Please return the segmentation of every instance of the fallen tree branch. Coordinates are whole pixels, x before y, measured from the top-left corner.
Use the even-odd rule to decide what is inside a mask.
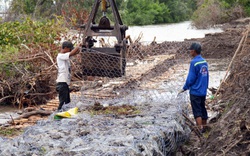
[[[110,94],[106,95],[98,93],[84,93],[83,96],[88,97],[95,97],[100,98],[107,97],[105,98],[110,97],[117,97],[117,95],[112,95]]]
[[[226,155],[230,150],[234,147],[241,141],[242,141],[243,138],[239,138],[238,140],[235,140],[235,142],[230,144],[231,145],[227,146],[228,147],[224,150],[222,150],[223,152],[222,156]]]
[[[6,96],[0,99],[0,103],[9,98],[12,98],[16,96],[10,95],[8,96]]]
[[[55,91],[51,91],[53,92],[43,93],[30,93],[26,95],[35,96],[40,95],[38,96],[49,95],[55,93]]]
[[[10,115],[11,119],[13,125],[16,125],[14,120],[12,116],[13,115]]]
[[[52,66],[53,64],[55,68],[58,69],[58,67],[57,67],[55,62],[53,60],[52,56],[50,55],[45,51],[44,52],[49,58],[52,63]]]
[[[35,111],[28,112],[19,116],[20,117],[14,118],[14,120],[18,120],[22,118],[27,118],[34,115],[38,115],[38,114],[43,116],[47,116],[53,113],[51,112],[53,111],[39,110],[33,110]]]
[[[197,136],[201,139],[203,136],[196,125],[191,121],[192,120],[188,118],[190,117],[187,117],[183,112],[182,115],[186,118],[188,122],[187,125],[190,127],[192,131],[194,131]]]
[[[51,62],[45,58],[41,56],[37,56],[37,57],[23,58],[18,58],[20,59],[16,60],[18,62],[31,61],[38,59],[41,59],[48,63],[49,62]]]

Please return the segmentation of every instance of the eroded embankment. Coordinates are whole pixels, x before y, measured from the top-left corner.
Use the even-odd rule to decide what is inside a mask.
[[[205,134],[206,138],[202,143],[197,143],[197,139],[193,136],[190,140],[188,145],[183,146],[184,151],[183,155],[193,154],[194,155],[226,155],[230,156],[241,155],[250,155],[250,150],[249,137],[250,132],[249,109],[249,64],[249,52],[250,47],[249,32],[249,26],[250,18],[236,21],[231,25],[227,24],[227,34],[233,34],[227,38],[219,34],[213,45],[219,45],[211,47],[218,47],[218,51],[214,50],[210,56],[214,56],[220,58],[224,56],[231,56],[227,68],[227,75],[220,85],[220,90],[214,90],[217,95],[214,100],[209,101],[208,105],[213,111],[218,112],[217,116],[211,120],[209,124],[210,130]],[[225,47],[233,47],[230,49],[224,50]],[[224,41],[226,46],[221,46]],[[231,53],[227,53],[231,50]]]
[[[85,83],[80,95],[73,96],[72,101],[68,108],[78,106],[80,111],[78,115],[71,118],[59,120],[54,120],[52,115],[46,120],[39,121],[35,126],[29,127],[25,130],[23,134],[13,139],[0,138],[0,155],[27,155],[31,154],[42,155],[169,155],[173,154],[178,146],[185,142],[189,136],[190,130],[186,123],[185,119],[182,115],[183,111],[186,112],[188,100],[187,93],[180,97],[176,97],[177,92],[183,84],[187,73],[187,68],[182,65],[186,63],[188,56],[187,49],[191,41],[184,42],[166,42],[161,44],[151,45],[147,47],[139,48],[140,58],[135,61],[131,61],[131,67],[128,66],[127,70],[131,69],[131,74],[125,77],[112,80],[100,79]],[[204,48],[204,56],[214,58],[225,57],[222,55],[211,54],[211,51],[216,51],[218,43],[230,57],[236,48],[238,41],[235,37],[230,38],[219,44],[218,36],[222,37],[223,33],[220,34],[209,35],[204,39],[193,39],[192,41],[201,41]],[[109,105],[120,106],[124,104],[128,104],[136,107],[139,111],[132,116],[120,115],[118,116],[111,113],[97,115],[86,110],[97,101],[105,106]],[[226,32],[225,38],[229,37],[230,32]],[[167,58],[174,53],[174,62],[172,57]],[[239,31],[235,34],[239,35]]]
[[[218,93],[219,93],[218,101],[214,102],[216,109],[221,109],[223,110],[220,117],[217,122],[213,126],[213,128],[209,135],[207,140],[198,153],[201,155],[226,155],[230,156],[239,155],[250,155],[250,107],[249,103],[250,89],[249,91],[250,85],[249,81],[250,77],[249,69],[250,51],[250,25],[248,25],[245,30],[242,34],[242,39],[238,49],[235,53],[231,63],[232,63],[229,69],[229,73],[225,81],[221,83],[221,88]]]

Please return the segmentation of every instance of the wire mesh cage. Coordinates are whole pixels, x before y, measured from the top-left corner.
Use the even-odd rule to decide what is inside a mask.
[[[116,143],[117,139],[121,141],[118,146],[117,155],[137,154],[140,153],[144,155],[172,155],[179,146],[186,141],[190,132],[189,128],[185,123],[182,113],[188,113],[188,98],[187,94],[177,96],[178,91],[181,89],[185,81],[189,66],[190,57],[187,49],[191,44],[191,42],[164,42],[160,44],[154,43],[148,44],[137,43],[129,44],[126,58],[125,75],[120,77],[114,76],[115,72],[110,70],[104,74],[105,77],[94,74],[90,75],[91,79],[85,81],[81,90],[81,101],[90,105],[94,105],[97,103],[101,105],[100,109],[107,110],[108,107],[130,105],[136,107],[136,110],[130,110],[124,114],[117,112],[108,111],[100,114],[96,113],[103,116],[108,117],[110,121],[122,118],[127,123],[133,123],[133,127],[129,130],[124,126],[117,125],[121,130],[115,128],[119,133],[111,133],[116,136],[105,135],[110,142]],[[98,65],[111,70],[117,63],[110,60],[115,60],[115,56],[108,55],[99,51],[97,57],[94,55],[86,58],[86,62],[98,62]],[[105,153],[105,150],[100,150],[95,151],[97,155],[116,155],[114,151],[117,147],[103,144],[104,148],[109,148],[110,153]],[[126,138],[128,134],[134,137],[130,140],[120,140],[120,137]],[[93,68],[93,73],[97,73],[101,71]],[[121,134],[126,128],[127,134]],[[104,57],[110,57],[109,61]]]

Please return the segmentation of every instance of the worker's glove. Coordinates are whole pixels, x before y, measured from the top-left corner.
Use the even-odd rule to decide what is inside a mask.
[[[181,89],[178,93],[178,95],[186,91],[183,89]]]

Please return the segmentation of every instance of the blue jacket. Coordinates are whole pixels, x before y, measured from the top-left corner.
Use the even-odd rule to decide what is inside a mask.
[[[209,82],[209,78],[208,65],[206,61],[201,55],[197,55],[191,60],[189,72],[187,77],[186,82],[183,88],[183,90],[190,90],[190,94],[198,96],[206,96]]]

